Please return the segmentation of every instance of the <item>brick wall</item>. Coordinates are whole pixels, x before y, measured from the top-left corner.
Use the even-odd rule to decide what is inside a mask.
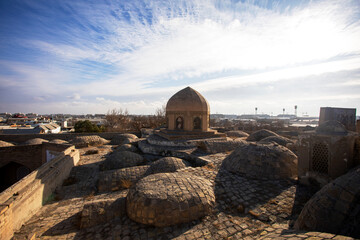
[[[78,149],[77,151],[72,145],[66,149],[57,157],[51,161],[46,163],[1,193],[0,194],[0,238],[5,240],[10,239],[15,231],[19,230],[22,224],[32,217],[32,215],[36,213],[51,195],[57,187],[61,185],[64,179],[68,177],[72,167],[76,165],[80,158]]]

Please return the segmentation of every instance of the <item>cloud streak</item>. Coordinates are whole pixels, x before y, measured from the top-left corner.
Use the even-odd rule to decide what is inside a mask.
[[[6,43],[9,48],[28,49],[24,55],[9,54],[7,49],[0,58],[0,71],[1,91],[7,92],[0,106],[2,111],[15,111],[16,105],[9,106],[10,95],[23,95],[36,101],[48,101],[53,106],[58,103],[64,110],[71,109],[77,112],[80,108],[68,108],[73,100],[87,112],[101,111],[105,112],[112,106],[126,105],[132,113],[152,112],[172,94],[189,84],[209,97],[209,101],[214,103],[214,109],[219,112],[231,110],[232,103],[239,99],[234,89],[242,93],[241,88],[253,91],[249,105],[266,104],[263,95],[269,96],[287,82],[292,82],[294,88],[302,89],[294,79],[315,79],[319,76],[337,77],[339,72],[350,74],[359,70],[360,56],[360,5],[355,1],[304,1],[294,6],[288,6],[278,1],[268,1],[272,4],[256,4],[252,1],[239,2],[225,1],[200,1],[137,1],[104,3],[62,2],[51,8],[47,2],[19,3],[23,10],[22,15],[30,21],[33,31],[24,36],[14,30],[4,30],[5,38],[13,40],[15,47]],[[330,83],[325,79],[315,83],[308,99],[326,100],[334,87],[346,89],[351,86],[359,91],[359,75],[355,74],[344,83],[340,77]],[[355,103],[357,94],[336,95],[348,103]],[[224,93],[226,100],[231,93],[234,100],[222,101],[216,98],[217,93]],[[15,29],[21,30],[26,27],[18,23]],[[267,112],[278,107],[269,105]],[[248,112],[248,107],[237,106]],[[256,91],[254,86],[260,86]]]

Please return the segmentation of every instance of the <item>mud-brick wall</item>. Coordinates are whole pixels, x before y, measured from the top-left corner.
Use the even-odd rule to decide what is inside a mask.
[[[20,146],[4,147],[0,148],[0,167],[2,167],[10,162],[15,162],[23,165],[27,167],[32,171],[36,169],[41,166],[45,161],[46,163],[46,159],[43,159],[42,154],[42,145],[27,145],[25,146]]]
[[[14,231],[19,230],[22,225],[36,213],[51,195],[55,191],[56,187],[60,186],[64,180],[68,177],[73,166],[77,164],[80,158],[79,151],[72,146],[63,151],[59,156],[51,161],[46,163],[39,168],[28,175],[21,180],[4,191],[0,195],[0,239],[9,240],[13,235]]]

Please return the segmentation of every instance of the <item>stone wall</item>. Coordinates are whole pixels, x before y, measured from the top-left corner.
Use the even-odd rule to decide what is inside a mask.
[[[55,189],[62,184],[63,180],[68,177],[72,167],[76,165],[80,158],[79,151],[72,146],[68,146],[62,153],[51,161],[46,163],[1,193],[0,194],[0,239],[11,239],[14,232],[20,229],[21,225],[29,219],[40,209],[42,205],[51,198]]]
[[[78,136],[98,135],[99,136],[108,140],[110,140],[115,136],[123,133],[125,132],[104,132],[102,133],[75,133],[53,134],[0,134],[0,140],[8,142],[21,143],[22,143],[30,139],[36,138],[40,138],[48,140],[59,139],[69,141],[73,139]],[[142,133],[138,133],[130,132],[133,134],[140,136],[141,134]]]

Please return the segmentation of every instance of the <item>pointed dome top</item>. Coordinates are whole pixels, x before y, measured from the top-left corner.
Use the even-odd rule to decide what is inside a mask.
[[[207,114],[210,110],[209,105],[205,98],[198,92],[190,87],[186,87],[175,94],[170,98],[168,102],[166,107],[166,111],[192,111],[207,112]]]

